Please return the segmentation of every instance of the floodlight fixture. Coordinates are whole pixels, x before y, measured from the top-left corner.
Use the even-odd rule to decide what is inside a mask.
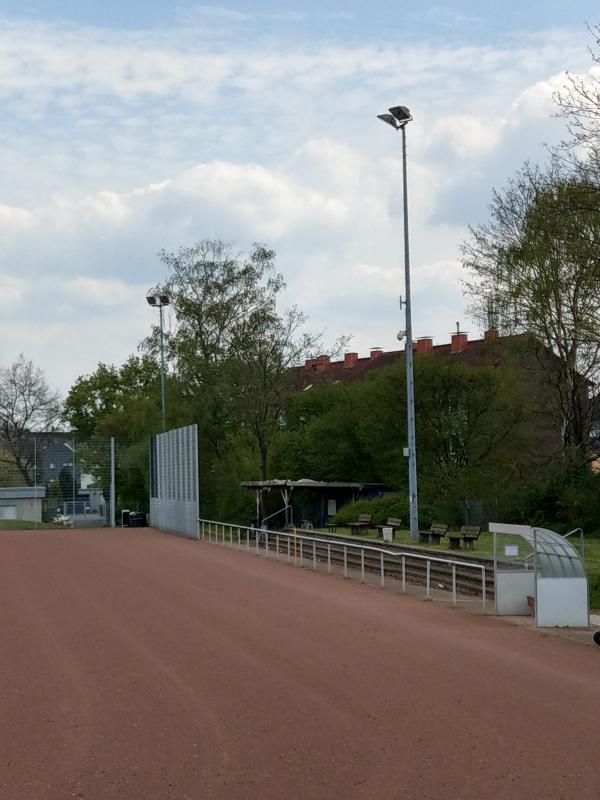
[[[149,295],[146,297],[147,303],[151,306],[156,306],[157,302],[157,298],[153,295]]]
[[[409,109],[405,106],[397,106],[389,108],[390,113],[398,123],[398,127],[402,127],[408,122],[412,120],[412,117]]]
[[[392,127],[397,130],[400,127],[393,115],[386,113],[377,115],[377,118],[381,120]]]

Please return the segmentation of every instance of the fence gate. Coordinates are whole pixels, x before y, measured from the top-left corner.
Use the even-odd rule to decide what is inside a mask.
[[[152,526],[166,531],[180,534],[192,538],[198,538],[197,523],[199,515],[198,478],[198,440],[197,425],[194,424],[153,436],[150,441],[150,522]]]

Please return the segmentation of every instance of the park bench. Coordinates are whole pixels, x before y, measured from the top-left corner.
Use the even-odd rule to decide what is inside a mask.
[[[474,544],[478,539],[481,533],[481,526],[461,526],[461,532],[464,549],[474,549]]]
[[[383,536],[383,528],[392,528],[392,536],[394,536],[395,532],[401,529],[402,524],[402,520],[399,518],[388,518],[387,522],[383,525],[377,525],[378,536],[381,537]]]
[[[356,533],[359,534],[363,532],[367,533],[372,523],[372,514],[363,513],[359,515],[358,520],[354,522],[350,522],[349,525],[352,534]]]
[[[448,525],[440,523],[432,523],[429,531],[419,531],[419,542],[423,543],[440,544],[441,538],[446,535],[448,529]]]
[[[473,549],[474,543],[479,537],[481,533],[481,526],[462,526],[459,532],[452,531],[448,533],[448,545],[449,549],[461,549],[462,546],[465,549]]]

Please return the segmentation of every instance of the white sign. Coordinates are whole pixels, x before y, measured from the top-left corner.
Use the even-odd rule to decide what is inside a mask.
[[[519,555],[519,545],[504,545],[504,553],[505,557],[514,557]]]
[[[393,528],[391,527],[385,527],[382,529],[383,537],[383,541],[389,543],[393,542]]]

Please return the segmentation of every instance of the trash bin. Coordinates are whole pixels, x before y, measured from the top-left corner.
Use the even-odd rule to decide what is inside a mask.
[[[146,527],[146,514],[143,512],[134,512],[129,514],[129,527]]]
[[[127,509],[122,509],[121,527],[129,527],[130,525],[130,516],[131,512]]]

